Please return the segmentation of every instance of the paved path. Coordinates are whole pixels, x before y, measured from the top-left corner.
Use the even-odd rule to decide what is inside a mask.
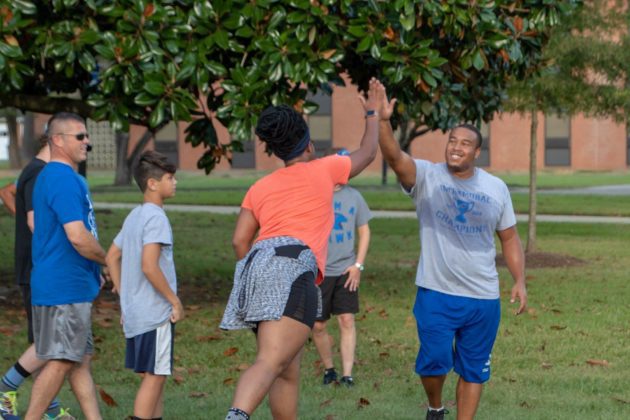
[[[630,184],[626,184],[622,185],[611,185],[575,188],[566,188],[538,189],[536,194],[542,194],[544,195],[549,194],[572,195],[607,195],[609,196],[630,195]],[[524,187],[510,188],[510,192],[528,193],[529,189]]]
[[[537,215],[537,221],[544,222],[575,223],[600,223],[623,224],[630,224],[630,217],[590,216],[554,215]],[[170,211],[191,212],[198,212],[222,214],[238,214],[240,208],[236,206],[185,205],[166,204],[165,209]],[[416,211],[390,211],[376,210],[371,212],[375,218],[416,218]],[[131,209],[137,206],[137,204],[127,203],[109,203],[95,202],[94,205],[97,209]],[[527,221],[528,216],[519,214],[516,219],[519,221]]]

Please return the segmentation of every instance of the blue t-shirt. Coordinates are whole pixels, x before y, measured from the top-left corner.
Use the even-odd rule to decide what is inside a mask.
[[[75,303],[92,302],[98,294],[100,270],[99,264],[82,256],[77,252],[68,239],[64,229],[65,224],[76,221],[82,221],[86,227],[98,240],[98,236],[94,212],[86,182],[69,165],[59,162],[50,162],[40,173],[37,179],[33,195],[33,203],[35,227],[32,242],[33,269],[31,275],[32,305],[51,306]]]

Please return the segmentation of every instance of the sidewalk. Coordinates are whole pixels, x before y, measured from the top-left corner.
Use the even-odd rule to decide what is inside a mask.
[[[630,224],[630,217],[598,216],[553,215],[544,215],[540,214],[536,217],[538,222],[573,223],[597,223],[620,224]],[[164,208],[168,211],[213,213],[220,214],[238,214],[241,207],[233,206],[188,205],[165,204]],[[374,217],[379,218],[416,218],[416,211],[393,211],[375,210],[371,212]],[[138,205],[134,203],[110,203],[94,202],[95,209],[130,209],[134,208]],[[520,222],[526,222],[529,216],[525,214],[518,214],[516,219]]]

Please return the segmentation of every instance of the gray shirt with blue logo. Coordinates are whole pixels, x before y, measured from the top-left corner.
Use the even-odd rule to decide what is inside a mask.
[[[515,225],[516,220],[508,188],[503,181],[479,168],[475,168],[474,175],[467,179],[461,179],[451,175],[444,163],[435,164],[424,160],[416,160],[416,185],[407,193],[415,202],[417,214],[420,224],[421,253],[417,273],[416,284],[422,287],[453,295],[485,299],[499,299],[499,283],[495,263],[496,250],[494,239],[495,232],[507,229]]]
[[[165,323],[170,317],[172,307],[168,300],[153,287],[142,271],[142,253],[144,245],[156,243],[161,245],[159,264],[160,268],[173,292],[177,293],[176,273],[173,259],[173,236],[169,221],[163,209],[153,203],[145,203],[132,210],[125,220],[122,229],[114,239],[114,244],[122,250],[120,299],[123,318],[123,329],[126,338],[131,338],[155,329]]]
[[[334,224],[329,239],[325,276],[341,276],[347,268],[355,264],[356,260],[355,250],[354,249],[356,228],[365,225],[372,217],[369,209],[364,199],[358,191],[348,186],[343,186],[339,191],[335,191],[333,198]]]

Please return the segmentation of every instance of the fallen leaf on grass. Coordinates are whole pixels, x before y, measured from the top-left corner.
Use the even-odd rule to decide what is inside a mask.
[[[360,409],[361,409],[371,404],[370,403],[366,398],[361,397],[358,402],[357,404],[357,408]]]
[[[240,363],[236,368],[237,371],[243,371],[247,370],[250,366],[249,364],[245,363]]]
[[[180,373],[180,374],[185,372],[186,370],[186,368],[182,367],[175,367],[173,370],[178,373]]]
[[[173,377],[174,382],[178,385],[182,384],[185,380],[185,378],[183,376],[175,374]]]
[[[611,397],[613,400],[624,404],[630,404],[630,400],[626,400],[618,397]]]
[[[605,367],[609,366],[609,362],[606,360],[593,359],[589,359],[585,362],[589,365],[592,366],[601,366]]]
[[[117,407],[118,405],[116,401],[102,388],[98,387],[99,394],[102,400],[107,406],[112,407]]]
[[[552,325],[549,327],[553,330],[563,330],[567,328],[567,326],[557,325]]]
[[[228,357],[232,356],[238,352],[238,348],[236,347],[231,347],[227,349],[223,352],[224,357],[225,356]]]
[[[370,313],[374,311],[375,309],[376,308],[372,306],[368,306],[365,308],[365,312],[368,313]]]
[[[321,403],[320,404],[320,408],[322,408],[330,405],[332,401],[332,399],[327,399],[329,400],[326,400]]]
[[[389,357],[389,353],[387,352],[381,352],[380,354],[379,352],[379,357],[384,358]]]
[[[527,408],[532,408],[530,404],[525,401],[524,401],[520,403],[520,407]]]
[[[187,369],[188,374],[190,374],[190,375],[199,373],[201,370],[201,368],[196,366]]]
[[[224,379],[223,382],[224,385],[229,385],[233,383],[234,383],[234,378],[229,377],[229,378]]]
[[[335,416],[330,414],[326,416],[325,420],[334,420],[335,418]]]
[[[207,336],[200,336],[196,337],[196,341],[199,342],[206,342],[218,340],[222,340],[220,336],[213,335],[209,335]]]
[[[384,319],[388,319],[388,314],[386,310],[384,309],[383,309],[379,312],[379,316]]]
[[[541,365],[542,368],[545,369],[549,369],[553,367],[553,365],[551,363],[543,362]]]
[[[186,311],[191,312],[192,312],[196,311],[200,309],[200,305],[188,305],[190,306],[186,306]]]
[[[207,396],[209,394],[206,392],[202,392],[194,391],[190,393],[189,396],[193,398],[203,398]]]

